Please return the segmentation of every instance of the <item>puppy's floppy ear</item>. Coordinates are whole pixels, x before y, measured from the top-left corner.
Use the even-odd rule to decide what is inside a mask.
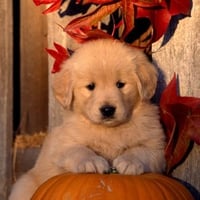
[[[152,99],[150,98],[154,95],[157,85],[157,83],[158,73],[154,66],[150,62],[147,58],[142,56],[138,61],[140,61],[136,63],[136,73],[139,80],[137,84],[139,91],[139,93],[142,99],[145,100]]]
[[[54,94],[57,100],[62,104],[64,108],[70,109],[72,101],[73,95],[73,91],[72,80],[71,73],[69,68],[62,68],[61,71],[58,72],[53,75],[54,76],[52,82],[52,86]]]

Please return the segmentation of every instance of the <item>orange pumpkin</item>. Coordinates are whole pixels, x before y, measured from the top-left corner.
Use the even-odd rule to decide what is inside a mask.
[[[35,193],[32,198],[32,200],[193,200],[193,197],[185,187],[177,181],[171,178],[158,174],[148,173],[150,174],[146,174],[135,176],[130,175],[110,174],[64,174],[56,176],[50,179],[41,185]]]

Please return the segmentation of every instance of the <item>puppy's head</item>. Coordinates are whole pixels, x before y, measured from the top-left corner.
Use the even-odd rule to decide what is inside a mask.
[[[157,72],[155,69],[142,52],[136,49],[114,40],[103,39],[84,43],[62,66],[62,70],[54,75],[53,88],[57,99],[65,108],[70,109],[88,119],[93,123],[102,124],[108,126],[115,126],[129,120],[134,109],[140,101],[147,101],[152,97],[155,91],[157,83]]]

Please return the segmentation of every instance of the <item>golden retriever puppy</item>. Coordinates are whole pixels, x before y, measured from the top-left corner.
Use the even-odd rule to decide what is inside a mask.
[[[158,107],[150,103],[150,99],[154,94],[157,83],[157,72],[152,65],[141,51],[118,41],[107,39],[101,39],[93,41],[87,42],[80,47],[67,61],[63,63],[61,71],[54,75],[53,89],[58,100],[70,113],[61,126],[57,127],[47,136],[38,159],[34,167],[17,181],[13,188],[10,200],[29,200],[36,189],[40,184],[52,176],[66,172],[83,173],[103,173],[114,167],[120,174],[141,174],[147,172],[162,172],[165,167],[164,149],[165,145],[165,137],[159,119],[159,111]]]

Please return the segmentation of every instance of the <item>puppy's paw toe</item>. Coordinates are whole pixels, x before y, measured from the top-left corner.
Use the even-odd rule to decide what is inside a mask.
[[[129,174],[138,175],[144,173],[144,167],[140,160],[133,158],[135,159],[129,159],[122,157],[124,156],[119,156],[121,157],[116,158],[113,163],[113,165],[117,170],[120,174]]]
[[[79,173],[104,173],[104,172],[109,170],[109,165],[107,161],[103,158],[99,156],[94,156],[92,157],[82,161],[78,166],[77,169]]]

